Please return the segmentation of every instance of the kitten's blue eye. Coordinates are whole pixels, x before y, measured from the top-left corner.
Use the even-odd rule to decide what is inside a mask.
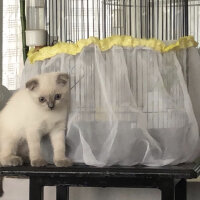
[[[46,101],[45,97],[39,97],[39,102],[43,103],[44,102]]]
[[[56,94],[54,98],[56,100],[62,99],[61,98],[61,94]]]

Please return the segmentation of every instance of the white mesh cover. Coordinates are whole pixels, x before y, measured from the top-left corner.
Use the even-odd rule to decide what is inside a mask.
[[[115,46],[111,49],[102,53],[96,45],[91,45],[84,48],[81,53],[75,56],[65,54],[61,54],[47,60],[41,61],[31,64],[27,61],[22,76],[22,81],[21,86],[23,87],[26,81],[38,74],[54,71],[66,72],[70,74],[71,94],[71,109],[69,115],[67,136],[68,154],[74,162],[79,162],[97,166],[113,165],[117,164],[122,165],[129,165],[142,164],[152,166],[158,166],[193,161],[198,154],[199,137],[198,126],[193,111],[184,76],[186,77],[186,49],[178,52],[171,51],[163,54],[150,49],[141,47],[133,48]],[[48,160],[52,160],[51,150],[49,149],[45,154]]]

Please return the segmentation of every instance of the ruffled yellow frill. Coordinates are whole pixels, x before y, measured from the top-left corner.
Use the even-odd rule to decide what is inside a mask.
[[[36,61],[42,60],[53,57],[54,56],[58,54],[63,53],[74,55],[80,53],[83,48],[91,44],[96,44],[94,45],[100,46],[99,47],[101,51],[105,51],[113,47],[113,46],[134,47],[142,46],[151,48],[157,51],[159,51],[163,53],[166,52],[173,50],[177,50],[185,48],[194,47],[196,47],[198,44],[194,39],[192,36],[189,36],[183,37],[171,44],[167,45],[163,42],[159,40],[155,39],[142,39],[134,38],[130,36],[114,36],[116,35],[100,40],[98,38],[92,37],[85,39],[80,40],[76,43],[68,43],[60,42],[50,47],[50,46],[42,48],[38,51],[35,51],[35,49],[31,48],[28,54],[28,57],[31,63],[33,63]]]

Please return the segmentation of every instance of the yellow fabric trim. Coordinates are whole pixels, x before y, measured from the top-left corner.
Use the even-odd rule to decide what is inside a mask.
[[[60,42],[50,47],[51,46],[41,48],[39,51],[35,51],[35,49],[34,48],[30,49],[29,54],[28,52],[28,57],[31,63],[33,63],[36,61],[42,60],[53,57],[54,56],[58,54],[63,53],[74,55],[80,53],[83,48],[91,44],[95,44],[99,47],[101,51],[105,51],[111,48],[116,45],[118,46],[129,47],[135,47],[142,46],[151,48],[157,51],[159,51],[163,53],[166,52],[173,50],[177,50],[190,47],[196,47],[198,44],[194,39],[192,36],[189,36],[183,37],[173,43],[169,45],[167,45],[163,42],[159,40],[155,39],[140,39],[134,38],[130,36],[117,36],[116,35],[100,40],[98,38],[92,37],[85,39],[80,40],[76,43],[75,44],[71,43],[66,43]]]

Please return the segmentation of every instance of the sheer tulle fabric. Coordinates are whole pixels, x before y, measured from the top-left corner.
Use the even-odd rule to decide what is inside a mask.
[[[131,165],[142,164],[150,166],[158,166],[193,161],[199,153],[198,149],[199,143],[199,134],[198,127],[187,88],[188,74],[188,70],[186,66],[187,61],[186,56],[188,51],[195,51],[199,57],[197,49],[193,48],[162,53],[143,47],[135,47],[137,48],[114,46],[109,50],[102,52],[97,45],[89,45],[76,55],[60,54],[43,61],[38,61],[31,65],[27,60],[21,79],[21,87],[23,87],[26,81],[38,74],[54,71],[66,72],[70,74],[71,96],[69,118],[67,122],[67,131],[66,140],[69,157],[75,162],[83,163],[96,166],[125,165],[129,166]],[[50,163],[52,160],[52,151],[47,138],[43,144],[45,148],[44,153]]]

